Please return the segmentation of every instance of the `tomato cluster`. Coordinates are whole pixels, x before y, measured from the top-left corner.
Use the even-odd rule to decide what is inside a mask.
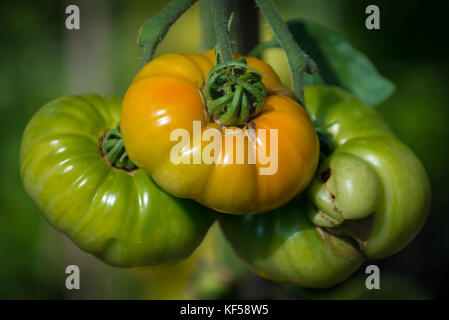
[[[344,280],[356,270],[365,258],[382,258],[393,254],[408,244],[419,232],[425,221],[430,201],[430,188],[426,172],[412,151],[397,139],[378,114],[352,95],[336,87],[318,86],[305,88],[307,111],[282,84],[273,69],[261,59],[234,54],[235,62],[226,66],[217,65],[213,50],[200,54],[165,54],[153,60],[143,67],[133,80],[122,101],[93,94],[63,97],[49,102],[34,115],[25,130],[21,146],[21,173],[25,190],[37,204],[48,222],[71,238],[80,248],[111,264],[124,267],[175,263],[185,259],[199,244],[216,218],[233,248],[252,270],[265,278],[312,287],[327,287]],[[219,143],[211,146],[214,137]]]

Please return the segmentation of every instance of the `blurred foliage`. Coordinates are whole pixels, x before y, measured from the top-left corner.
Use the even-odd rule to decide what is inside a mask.
[[[367,292],[363,287],[365,276],[361,272],[340,286],[317,292],[270,282],[251,274],[234,255],[215,226],[208,235],[207,239],[192,257],[178,265],[154,270],[144,269],[118,269],[105,265],[77,248],[65,237],[51,228],[41,217],[38,211],[21,186],[18,157],[21,134],[30,117],[46,102],[55,97],[84,90],[123,95],[138,66],[141,49],[136,45],[137,29],[144,21],[165,6],[167,1],[126,0],[102,1],[7,1],[0,2],[1,29],[0,72],[1,151],[0,164],[3,169],[0,179],[0,298],[21,299],[96,298],[100,299],[229,298],[339,298],[346,299],[369,298],[418,298],[447,297],[449,257],[449,241],[445,235],[445,227],[448,223],[449,189],[447,164],[449,160],[449,106],[447,48],[439,48],[444,13],[449,9],[449,3],[441,2],[438,8],[416,0],[407,2],[377,1],[381,12],[381,31],[364,29],[365,7],[371,2],[343,0],[276,0],[285,19],[300,18],[316,21],[339,32],[358,50],[366,54],[382,74],[395,83],[397,90],[379,109],[400,138],[413,149],[423,162],[431,179],[433,193],[432,210],[423,231],[413,243],[395,256],[376,262],[382,272],[380,292]],[[195,4],[170,31],[157,53],[198,51],[202,41],[199,6]],[[81,31],[65,30],[65,7],[69,4],[79,4],[81,11]],[[65,290],[65,269],[70,263],[81,267],[81,291]],[[282,53],[274,51],[266,55],[286,82],[290,77]],[[261,39],[266,40],[271,37],[267,23],[261,20]],[[97,32],[95,26],[97,16],[106,27]],[[92,31],[94,42],[85,42],[82,37]]]

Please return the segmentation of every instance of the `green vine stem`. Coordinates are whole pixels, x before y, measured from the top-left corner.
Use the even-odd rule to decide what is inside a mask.
[[[253,1],[231,0],[227,0],[222,2],[225,8],[224,13],[225,17],[229,16],[233,12],[233,17],[232,28],[229,33],[231,40],[232,38],[231,45],[233,52],[237,52],[245,55],[259,43],[259,36],[259,11]],[[202,32],[201,37],[201,51],[205,51],[213,48],[216,43],[215,33],[211,11],[210,0],[199,0],[201,16],[201,28]]]
[[[213,18],[213,22],[216,35],[217,43],[220,50],[220,56],[222,62],[228,62],[233,60],[231,45],[229,38],[229,23],[226,23],[224,14],[225,10],[224,4],[224,0],[210,0],[211,9]],[[232,21],[232,18],[229,20]]]
[[[275,35],[286,54],[290,66],[293,83],[293,89],[300,103],[304,106],[304,97],[303,86],[304,88],[303,78],[304,72],[311,73],[315,72],[318,68],[315,64],[301,49],[292,36],[285,22],[282,18],[273,0],[255,0],[270,25]]]
[[[145,22],[139,30],[138,37],[138,44],[144,48],[140,66],[141,68],[152,59],[157,47],[166,35],[169,29],[183,13],[193,5],[198,0],[173,0],[171,3],[156,15]]]
[[[119,125],[113,129],[107,130],[102,138],[101,147],[105,160],[109,163],[114,167],[120,169],[130,172],[137,169],[136,165],[131,161],[126,152],[122,138]]]

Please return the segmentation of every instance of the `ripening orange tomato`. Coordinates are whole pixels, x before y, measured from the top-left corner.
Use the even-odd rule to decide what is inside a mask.
[[[209,115],[203,89],[209,73],[216,63],[213,49],[201,54],[188,53],[180,54],[165,54],[151,61],[140,70],[128,89],[122,103],[120,126],[124,143],[129,156],[137,165],[149,172],[159,186],[169,193],[178,197],[191,198],[204,205],[220,212],[235,214],[254,214],[277,208],[290,200],[309,185],[317,166],[319,155],[319,142],[312,123],[305,109],[289,96],[290,92],[283,86],[274,70],[265,61],[252,57],[245,57],[248,65],[264,74],[261,80],[267,90],[264,102],[257,116],[249,118],[243,126],[223,125]],[[242,57],[235,53],[234,58]]]

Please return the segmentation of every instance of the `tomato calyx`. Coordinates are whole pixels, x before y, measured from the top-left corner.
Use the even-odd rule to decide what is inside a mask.
[[[206,80],[204,88],[204,93],[207,103],[207,109],[211,117],[221,125],[230,126],[242,126],[251,118],[257,115],[264,103],[266,89],[261,79],[264,75],[255,69],[249,66],[244,58],[239,58],[237,61],[222,62],[217,52],[217,64],[209,73]]]
[[[100,138],[100,153],[106,162],[112,167],[118,169],[123,170],[131,175],[137,168],[137,167],[132,161],[129,157],[125,149],[120,130],[120,126],[118,125],[112,129],[106,130]]]

